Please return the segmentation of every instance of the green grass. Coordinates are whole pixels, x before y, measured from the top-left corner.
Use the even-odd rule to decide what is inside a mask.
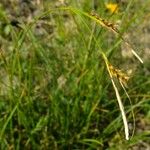
[[[31,23],[27,23],[26,20],[22,20],[18,28],[10,24],[11,19],[8,16],[3,5],[0,5],[0,16],[1,18],[0,31],[1,48],[0,53],[0,150],[13,149],[17,150],[24,149],[45,149],[108,149],[113,150],[128,149],[139,145],[148,144],[150,133],[147,127],[150,121],[150,95],[148,87],[150,87],[150,79],[147,74],[150,62],[146,61],[142,66],[135,57],[125,58],[121,56],[121,45],[123,42],[120,38],[104,27],[96,23],[94,19],[88,14],[93,8],[94,1],[81,1],[83,2],[70,1],[68,6],[55,8],[54,3],[45,1],[43,10],[33,19]],[[142,20],[147,14],[147,6],[150,1],[146,0],[142,5],[138,4],[138,0],[131,0],[119,6],[120,10],[118,14],[112,14],[105,9],[105,1],[103,0],[98,3],[98,7],[96,11],[101,17],[114,23],[120,20],[121,22],[119,29],[123,35],[133,30],[136,32],[136,26],[140,25]],[[121,86],[117,84],[125,109],[130,127],[130,132],[132,133],[134,123],[132,113],[134,109],[135,123],[135,132],[129,141],[125,141],[124,129],[121,114],[110,78],[103,58],[101,54],[102,50],[105,53],[109,61],[115,66],[125,71],[124,67],[133,69],[133,76],[129,81],[127,90],[132,100],[132,106],[130,103]],[[138,125],[143,122],[146,124]],[[140,131],[144,127],[144,129]]]

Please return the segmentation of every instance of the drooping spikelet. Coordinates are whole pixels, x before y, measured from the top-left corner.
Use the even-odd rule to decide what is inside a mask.
[[[105,26],[103,27],[107,28],[112,31],[119,36],[120,36],[120,37],[125,44],[129,47],[133,55],[142,63],[143,63],[143,61],[140,57],[136,52],[129,42],[125,39],[124,38],[121,34],[117,28],[115,24],[111,23],[106,20],[101,18],[100,16],[99,18],[99,15],[92,11],[90,14],[96,21],[98,23],[102,26]]]
[[[127,83],[129,79],[129,76],[123,72],[119,69],[116,69],[113,65],[109,64],[108,65],[109,69],[112,76],[113,77],[115,77],[122,83],[126,86],[127,86]]]
[[[102,19],[102,18],[97,15],[99,14],[96,14],[96,13],[92,11],[90,14],[91,16],[95,17],[97,22],[101,24],[103,26],[116,33],[119,33],[118,29],[117,29],[115,24],[112,23],[107,21],[108,20]]]

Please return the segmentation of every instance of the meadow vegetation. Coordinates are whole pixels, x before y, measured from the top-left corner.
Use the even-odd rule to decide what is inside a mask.
[[[0,149],[3,150],[51,150],[79,149],[98,150],[117,150],[132,149],[136,150],[143,149],[150,149],[150,69],[149,54],[150,42],[145,44],[138,42],[138,38],[148,38],[144,35],[150,32],[149,25],[147,21],[150,17],[150,0],[122,0],[118,1],[94,0],[69,1],[61,0],[44,1],[38,0],[32,1],[23,0],[17,1],[9,1],[1,0],[0,5]],[[124,109],[124,114],[126,117],[129,130],[129,140],[126,140],[126,136],[124,132],[124,122],[118,99],[121,99]],[[144,23],[147,25],[142,28]]]

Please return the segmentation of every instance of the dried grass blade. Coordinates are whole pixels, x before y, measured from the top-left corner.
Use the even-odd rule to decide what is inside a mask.
[[[109,66],[107,58],[104,53],[102,53],[105,63],[107,67],[107,69],[109,73],[111,80],[112,83],[116,94],[117,99],[121,113],[124,125],[125,130],[125,134],[126,140],[129,140],[129,129],[127,120],[126,115],[124,109],[124,107],[122,103],[121,98],[119,94],[118,90],[113,79],[113,77],[109,68]]]

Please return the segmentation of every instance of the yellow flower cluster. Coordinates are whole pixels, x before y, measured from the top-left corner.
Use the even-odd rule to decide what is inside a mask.
[[[105,4],[105,7],[112,13],[118,13],[118,4],[114,4],[116,3],[112,4],[114,3],[109,3]]]

